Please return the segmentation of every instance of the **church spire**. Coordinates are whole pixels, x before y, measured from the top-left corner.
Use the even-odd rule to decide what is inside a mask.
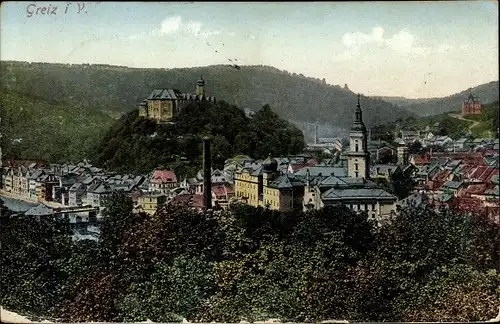
[[[362,116],[362,112],[360,104],[360,94],[358,94],[357,97],[357,102],[355,114],[355,123],[363,123]]]
[[[366,128],[363,122],[362,113],[360,102],[360,94],[358,94],[357,99],[357,103],[355,111],[355,120],[353,125],[351,129],[351,131],[357,131],[366,132]]]

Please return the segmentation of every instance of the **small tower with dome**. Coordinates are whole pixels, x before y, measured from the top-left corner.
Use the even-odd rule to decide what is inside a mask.
[[[196,83],[196,93],[195,91],[196,96],[200,96],[203,97],[205,96],[205,92],[204,85],[205,87],[205,82],[202,76],[200,76]]]

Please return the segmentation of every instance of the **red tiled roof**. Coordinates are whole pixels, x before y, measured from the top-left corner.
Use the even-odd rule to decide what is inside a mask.
[[[306,165],[309,166],[316,166],[319,162],[315,159],[311,159],[307,161]]]
[[[291,164],[292,172],[295,172],[309,165],[305,164]]]
[[[174,172],[170,170],[155,170],[151,178],[151,182],[154,183],[176,183],[177,181],[176,176]]]
[[[224,196],[226,195],[226,191],[224,186],[222,185],[214,185],[216,186],[212,186],[212,193],[216,196]]]
[[[178,195],[174,197],[172,201],[175,202],[186,202],[191,201],[192,206],[195,207],[203,207],[204,203],[203,202],[203,195],[199,194],[186,194],[182,195]]]
[[[413,160],[415,165],[422,165],[430,163],[427,157],[427,156],[412,155],[411,157]]]
[[[447,180],[447,179],[452,172],[451,170],[442,170],[435,174],[431,181],[430,180],[428,184],[430,189],[433,190],[440,188]]]
[[[463,176],[464,178],[468,178],[471,173],[476,167],[475,165],[467,164],[460,166],[460,172]]]
[[[491,167],[487,167],[484,171],[478,178],[478,180],[482,182],[486,182],[487,180],[490,176],[495,170],[495,169]]]
[[[235,192],[234,186],[230,184],[225,183],[227,184],[225,184],[226,193],[229,194],[234,194]]]
[[[479,166],[471,176],[472,179],[479,179],[479,177],[489,168],[486,166]]]
[[[221,185],[216,185],[212,186],[212,193],[217,196],[226,196],[229,194],[234,194],[234,188],[232,185],[228,184],[219,184]]]
[[[487,188],[486,184],[472,184],[474,185],[469,185],[466,190],[467,193],[470,194],[479,195],[484,194],[484,193]]]
[[[497,175],[500,175],[500,169],[498,168],[491,168],[493,169],[492,171],[484,181],[487,183],[491,183],[492,182],[492,178]]]

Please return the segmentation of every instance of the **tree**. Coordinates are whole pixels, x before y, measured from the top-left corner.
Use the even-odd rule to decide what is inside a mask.
[[[416,142],[412,142],[409,146],[408,144],[408,153],[411,154],[419,154],[421,153],[423,148],[421,143],[418,141],[414,141]]]

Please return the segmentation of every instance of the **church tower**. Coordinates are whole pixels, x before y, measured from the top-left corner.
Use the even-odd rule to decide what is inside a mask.
[[[196,83],[196,96],[205,96],[205,92],[204,85],[205,87],[205,82],[202,76],[200,76],[200,78]]]
[[[355,120],[349,134],[349,149],[346,155],[348,163],[348,175],[349,177],[369,179],[370,175],[369,153],[367,139],[367,130],[362,119],[362,111],[360,105],[360,96],[358,93],[358,101],[355,113]]]

